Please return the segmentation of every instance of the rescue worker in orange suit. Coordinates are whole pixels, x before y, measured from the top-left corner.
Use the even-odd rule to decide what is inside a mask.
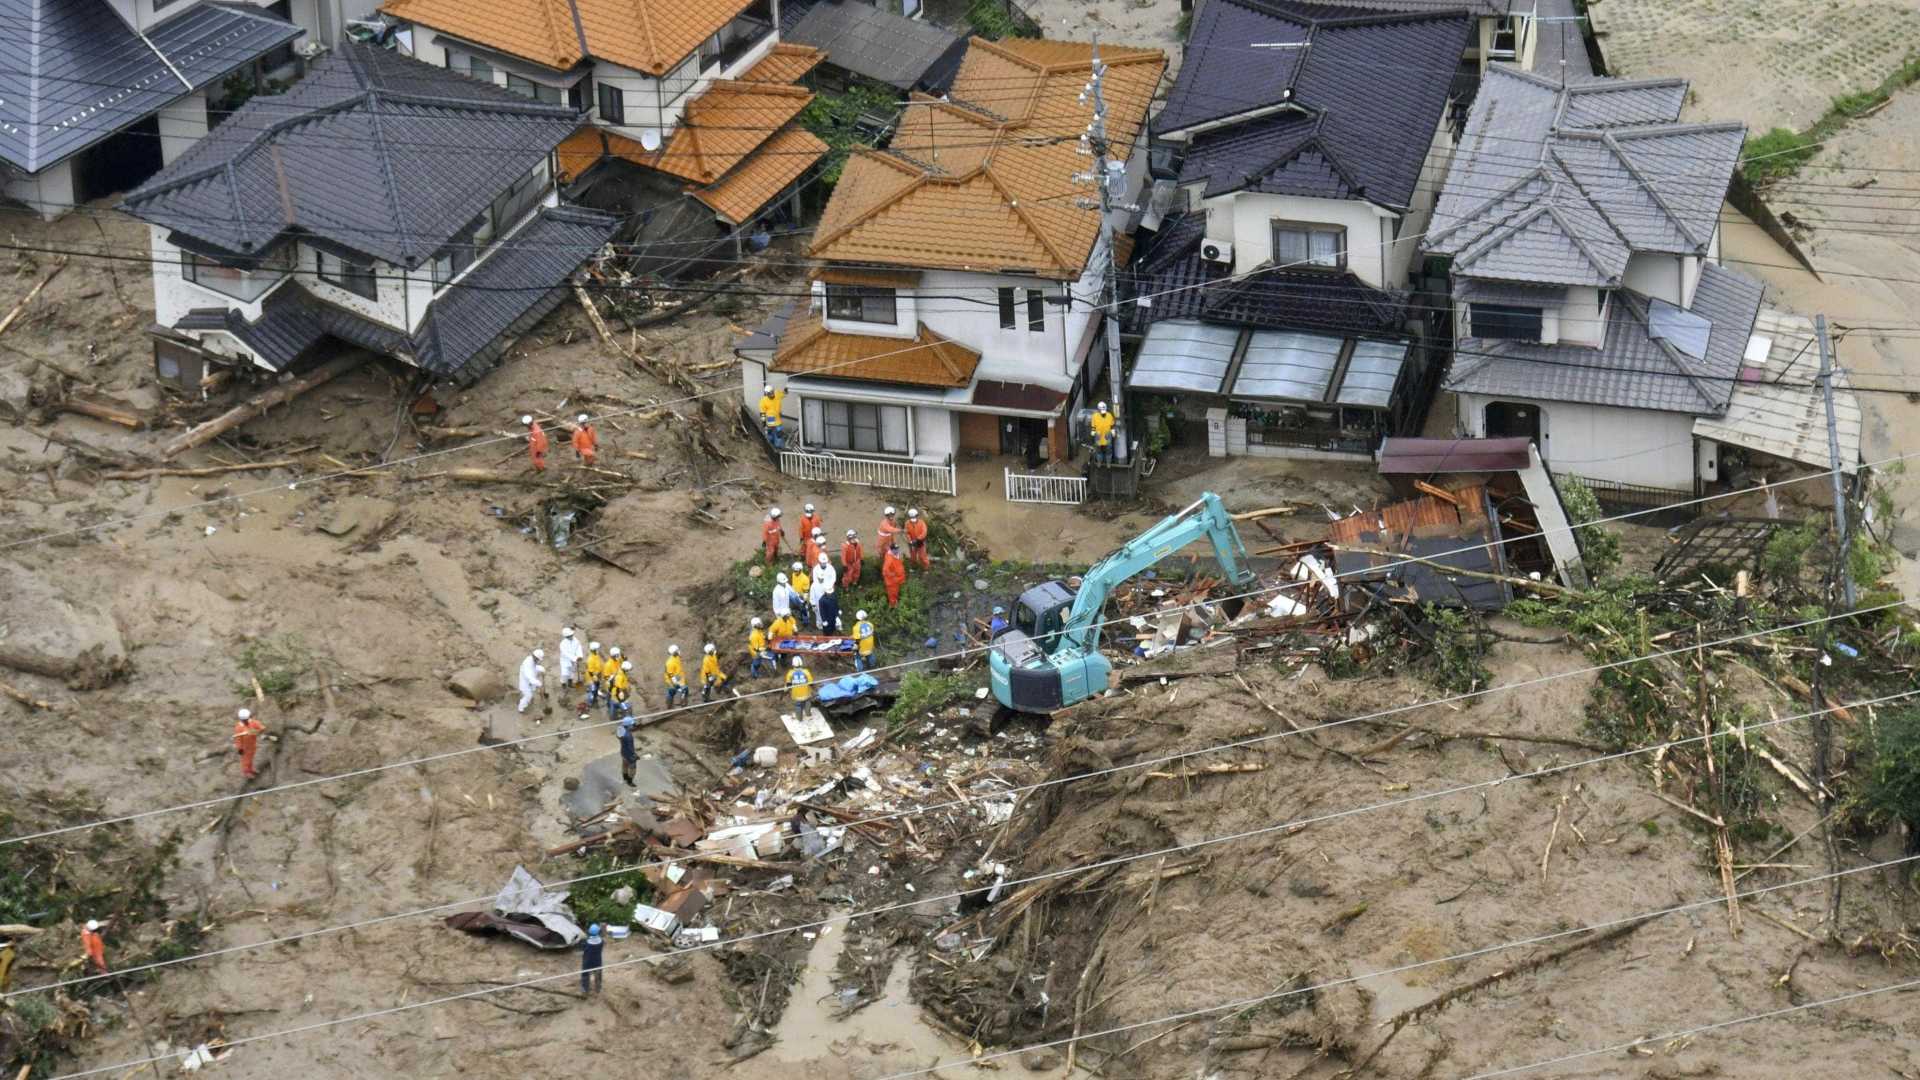
[[[802,533],[804,544],[801,561],[805,566],[810,567],[816,565],[824,549],[824,534],[818,528],[808,531],[803,529]]]
[[[242,766],[243,778],[250,780],[258,776],[254,764],[260,734],[265,731],[264,725],[252,716],[250,710],[243,708],[238,710],[233,737],[233,741]]]
[[[596,463],[598,440],[596,431],[590,423],[587,414],[579,414],[576,418],[575,426],[571,438],[571,445],[586,466],[592,466]]]
[[[926,521],[921,517],[918,509],[910,508],[905,529],[908,543],[909,560],[916,566],[926,570],[930,565],[928,549],[928,527]]]
[[[897,549],[891,545],[884,549],[882,564],[882,579],[890,607],[897,607],[900,599],[900,591],[907,578],[906,565],[899,555]]]
[[[106,975],[109,970],[105,959],[104,940],[100,932],[102,924],[95,920],[90,919],[85,924],[81,932],[81,941],[88,964],[92,969],[94,974]]]
[[[810,536],[815,532],[824,532],[824,522],[822,516],[817,512],[814,503],[805,503],[803,510],[803,516],[800,522],[800,535],[805,536]],[[810,560],[809,565],[813,565]]]
[[[784,531],[781,521],[781,511],[779,507],[771,507],[768,512],[767,518],[763,524],[762,536],[766,562],[771,565],[778,560],[780,550],[785,544]]]
[[[840,583],[843,587],[852,588],[858,584],[864,556],[863,551],[855,530],[848,529],[841,549],[842,567]]]
[[[901,530],[896,520],[896,511],[894,507],[888,506],[883,509],[883,516],[877,531],[877,548],[884,553],[889,547],[893,546]]]
[[[545,472],[546,461],[550,448],[549,438],[536,420],[530,414],[521,416],[521,423],[528,428],[528,447],[533,469],[537,472]]]

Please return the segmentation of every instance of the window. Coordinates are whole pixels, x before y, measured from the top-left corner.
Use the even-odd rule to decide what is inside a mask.
[[[620,88],[603,83],[597,85],[598,102],[600,119],[607,124],[621,125],[625,124],[624,103],[624,94]]]
[[[1045,328],[1045,299],[1043,291],[1038,289],[1027,289],[1026,294],[1026,299],[1028,326],[1029,332],[1043,332]]]
[[[1524,27],[1525,15],[1507,14],[1498,17],[1494,24],[1494,30],[1489,55],[1494,58],[1511,59],[1518,55],[1518,42]]]
[[[660,95],[663,102],[669,104],[677,101],[698,83],[702,62],[700,57],[690,57],[661,79]]]
[[[701,44],[698,54],[698,67],[703,70],[719,62],[721,56],[723,43],[723,32],[714,35]]]
[[[562,91],[558,88],[549,86],[509,73],[507,77],[507,89],[544,103],[560,104]]]
[[[228,266],[192,253],[182,252],[182,277],[208,289],[242,301],[256,300],[283,278],[292,267],[290,250],[284,248],[270,255],[255,269],[247,270]]]
[[[882,287],[839,285],[828,283],[826,287],[826,313],[828,318],[859,322],[892,325],[897,322],[897,306],[895,290]]]
[[[809,398],[802,401],[802,421],[806,444],[832,449],[866,453],[907,454],[907,409],[902,406],[871,405]]]
[[[1015,288],[1007,287],[998,289],[1000,329],[1009,330],[1016,328]]]
[[[1273,261],[1279,267],[1299,269],[1346,269],[1346,235],[1344,227],[1276,221],[1273,225]]]
[[[325,251],[316,250],[318,279],[370,300],[378,299],[377,280],[372,262],[345,259]]]
[[[1497,304],[1474,303],[1469,306],[1469,332],[1471,336],[1488,339],[1537,342],[1541,340],[1543,325],[1543,309]]]
[[[503,193],[494,200],[489,209],[493,227],[488,238],[489,242],[493,235],[506,232],[530,209],[544,197],[549,177],[548,161],[543,159],[540,164],[519,178]]]
[[[585,110],[589,108],[592,102],[594,86],[591,75],[587,75],[577,82],[567,90],[567,104],[577,110]]]

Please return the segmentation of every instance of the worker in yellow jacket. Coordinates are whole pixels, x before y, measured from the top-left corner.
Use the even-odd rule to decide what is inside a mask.
[[[782,406],[783,392],[778,392],[769,384],[763,387],[763,393],[759,401],[758,409],[766,436],[770,444],[776,448],[784,448],[784,435],[782,427]]]
[[[1114,447],[1113,432],[1116,421],[1114,414],[1109,411],[1108,403],[1100,401],[1090,419],[1090,425],[1094,439],[1095,459],[1103,463],[1111,463],[1114,459]]]
[[[797,561],[792,564],[788,577],[789,585],[793,593],[791,606],[799,611],[801,623],[811,627],[814,623],[813,613],[807,599],[811,589],[811,579],[806,565]]]
[[[714,644],[710,642],[705,644],[703,657],[699,673],[703,686],[703,701],[710,701],[713,691],[726,680],[726,676],[721,669]]]
[[[597,705],[602,686],[606,662],[600,652],[600,642],[594,641],[589,643],[587,655],[584,660],[583,670],[586,689],[586,702],[589,707]]]
[[[791,670],[787,678],[790,695],[796,706],[806,706],[813,696],[812,686],[813,680],[811,675],[805,667],[802,657],[796,656],[792,659]]]
[[[761,665],[765,663],[777,674],[777,664],[769,645],[768,635],[763,626],[763,620],[755,616],[751,622],[748,643],[749,677],[758,677]]]
[[[791,637],[798,634],[799,628],[793,614],[789,613],[775,618],[768,628],[769,647],[784,638]]]
[[[689,690],[677,644],[670,644],[664,668],[663,678],[666,688],[666,703],[668,708],[674,708],[677,696],[681,704],[685,704]]]
[[[610,721],[617,721],[623,714],[631,715],[630,703],[632,662],[623,660],[611,673],[607,678],[607,706]]]
[[[855,671],[864,671],[873,664],[873,656],[876,645],[874,628],[865,610],[856,611],[853,633],[857,648],[855,663]]]

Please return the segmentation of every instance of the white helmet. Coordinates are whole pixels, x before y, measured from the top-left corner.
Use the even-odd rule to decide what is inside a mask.
[[[1104,412],[1108,410],[1108,403],[1104,401],[1100,401],[1097,405],[1097,411]]]
[[[829,556],[824,552],[822,552],[817,560],[819,565],[824,566],[829,566],[830,564]]]
[[[817,527],[812,530],[811,537],[818,539],[824,539],[824,529]]]
[[[623,661],[620,668],[624,671],[632,671],[632,661]]]
[[[910,508],[908,511],[908,517],[911,519],[917,519],[919,516],[919,512],[917,508]]]
[[[763,394],[768,395],[772,395],[774,392],[774,388],[769,384],[765,384],[763,387]]]
[[[533,418],[529,413],[521,417],[520,422],[524,425],[531,425],[533,422]]]
[[[751,626],[754,628],[762,628],[764,624],[762,619],[759,617],[754,617],[751,621]]]
[[[622,655],[622,650],[617,646],[615,646],[610,649],[610,656],[617,657]]]
[[[845,536],[849,539],[857,539],[857,532],[853,529],[848,529]]]
[[[97,920],[90,919],[85,923],[87,931],[97,931],[100,925]]]
[[[864,610],[860,610],[856,612],[855,617],[857,621],[865,621],[868,617],[868,613]]]
[[[803,668],[803,659],[798,656],[794,656],[790,665],[794,668]]]
[[[589,418],[588,414],[577,414],[576,423],[585,424],[588,422]]]
[[[777,519],[781,517],[782,511],[778,506],[770,508],[769,513],[769,518]]]
[[[669,656],[676,656],[680,653],[677,644],[670,644],[667,649]]]
[[[805,568],[804,564],[796,559],[792,566],[792,571],[796,573],[804,572]]]
[[[589,651],[598,652],[602,645],[597,641],[593,641],[588,644]]]
[[[713,643],[709,642],[704,645],[704,653],[709,654],[715,653],[716,649]]]
[[[252,715],[250,710],[246,708],[240,708],[237,713],[238,720],[244,721],[250,719]]]
[[[544,659],[544,650],[540,648],[536,648],[532,651],[531,655],[536,661]]]
[[[811,514],[815,512],[815,505],[809,502],[809,503],[804,504],[804,509],[806,513]]]
[[[574,630],[570,627],[563,627],[562,634],[563,638],[570,638],[574,636]]]
[[[776,574],[776,579],[779,584],[787,584],[790,582],[787,574],[783,572]]]
[[[886,506],[883,511],[883,516],[894,516],[896,512],[895,508],[891,506]]]

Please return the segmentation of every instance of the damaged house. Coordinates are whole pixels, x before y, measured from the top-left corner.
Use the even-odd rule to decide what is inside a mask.
[[[579,114],[567,106],[541,103],[378,48],[348,43],[322,60],[285,96],[257,98],[124,202],[126,211],[150,224],[154,266],[156,367],[162,381],[196,393],[209,364],[279,372],[303,366],[322,350],[350,345],[397,358],[435,379],[469,383],[496,364],[507,342],[559,302],[570,276],[603,247],[618,223],[612,216],[560,204],[554,185],[554,149],[578,126]]]
[[[711,250],[734,258],[758,222],[769,218],[797,222],[799,185],[829,149],[796,121],[814,95],[797,83],[826,57],[821,50],[780,43],[776,0],[388,0],[383,11],[409,26],[412,54],[426,62],[543,102],[564,103],[583,113],[577,130],[560,149],[558,167],[571,199],[629,218],[621,239],[669,252],[634,265],[637,273],[674,276]]]
[[[1449,174],[1424,245],[1450,265],[1455,351],[1444,385],[1458,402],[1457,430],[1465,435],[1528,438],[1561,476],[1583,477],[1599,493],[1656,504],[1681,501],[1756,466],[1753,454],[1805,461],[1813,447],[1803,426],[1821,407],[1804,320],[1762,309],[1762,284],[1720,264],[1720,208],[1746,136],[1743,124],[1678,122],[1688,91],[1685,81],[1600,79],[1563,85],[1525,72],[1497,68],[1488,73],[1471,113],[1461,151]],[[1858,408],[1849,392],[1839,407],[1855,419],[1843,462],[1858,460]],[[1795,386],[1781,377],[1798,366]]]
[[[1453,146],[1454,63],[1474,33],[1474,21],[1461,11],[1383,13],[1257,0],[1212,0],[1195,14],[1187,59],[1153,127],[1156,195],[1143,223],[1155,229],[1132,271],[1129,323],[1140,342],[1128,381],[1130,391],[1163,399],[1189,424],[1207,420],[1215,454],[1368,457],[1385,437],[1418,430],[1433,387],[1421,322],[1410,303],[1410,270]]]

